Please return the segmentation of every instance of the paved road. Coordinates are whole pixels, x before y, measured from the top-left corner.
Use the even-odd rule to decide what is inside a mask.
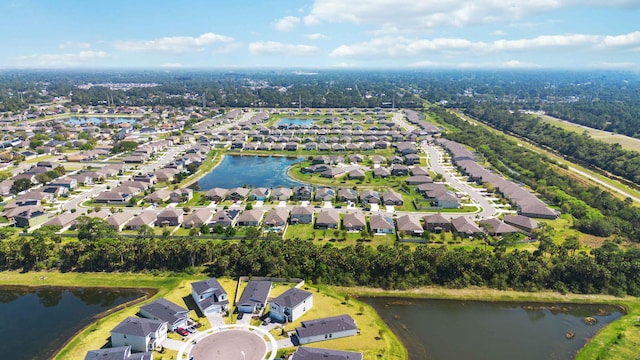
[[[420,145],[420,146],[425,152],[429,154],[431,167],[436,172],[442,174],[449,185],[469,195],[478,205],[482,207],[482,211],[476,215],[480,216],[482,218],[488,218],[494,216],[497,212],[496,208],[481,194],[474,188],[455,177],[443,167],[443,160],[442,151],[436,149],[435,147],[427,145],[424,140]],[[444,216],[449,215],[443,213]],[[460,216],[457,214],[453,216]]]

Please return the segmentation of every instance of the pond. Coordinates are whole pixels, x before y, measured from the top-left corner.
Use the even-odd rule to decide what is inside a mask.
[[[287,118],[281,118],[276,124],[276,126],[289,126],[293,125],[300,126],[311,126],[317,120],[311,119]]]
[[[245,186],[275,188],[279,186],[286,187],[290,187],[302,184],[288,176],[287,171],[290,166],[303,160],[301,157],[296,158],[277,156],[240,156],[226,155],[218,166],[198,181],[199,189],[205,191],[218,187],[227,189]]]
[[[42,288],[14,287],[1,287],[0,292],[0,352],[5,359],[49,359],[78,331],[93,321],[95,316],[107,310],[137,298],[144,294],[138,290],[75,288],[69,289],[52,287]]]
[[[139,121],[135,118],[108,117],[70,117],[63,120],[66,125],[84,125],[89,124],[98,125],[101,123],[105,122],[109,124],[132,123]]]
[[[573,359],[577,351],[604,326],[622,315],[620,308],[605,305],[559,304],[525,304],[519,303],[389,298],[361,298],[372,306],[407,347],[410,360],[439,359],[511,359],[525,360],[550,359],[556,360]],[[585,324],[586,316],[598,320],[593,326]]]

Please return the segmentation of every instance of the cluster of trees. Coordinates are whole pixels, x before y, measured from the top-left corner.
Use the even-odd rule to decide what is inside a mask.
[[[580,134],[562,129],[544,122],[540,118],[518,112],[511,112],[508,108],[485,104],[476,104],[464,110],[470,115],[503,131],[510,132],[539,144],[546,146],[566,156],[587,164],[603,169],[637,184],[640,184],[640,152],[625,150],[618,144],[611,144],[595,140],[585,134]]]
[[[433,117],[441,119],[455,130],[444,135],[452,140],[471,146],[481,153],[496,170],[532,188],[543,197],[560,206],[563,212],[571,214],[575,219],[574,226],[583,232],[604,237],[617,234],[632,241],[640,241],[640,229],[637,225],[640,221],[640,209],[633,206],[631,199],[619,200],[610,193],[595,186],[588,186],[563,172],[559,165],[549,158],[529,150],[508,139],[481,126],[471,126],[456,115],[438,107],[433,107],[429,110]]]
[[[370,286],[398,289],[429,285],[438,285],[450,287],[485,286],[501,289],[510,288],[529,291],[548,289],[581,293],[603,293],[640,295],[640,249],[634,248],[624,250],[611,241],[589,254],[578,250],[577,240],[569,239],[557,247],[546,234],[542,234],[540,248],[534,252],[515,250],[507,253],[504,248],[467,250],[462,248],[449,249],[444,246],[419,245],[415,250],[401,244],[373,247],[362,243],[341,248],[314,245],[310,240],[284,240],[267,237],[262,240],[234,241],[216,241],[194,237],[174,238],[167,236],[154,236],[152,232],[142,232],[136,237],[118,237],[100,220],[83,219],[79,229],[79,240],[62,241],[61,237],[55,234],[56,227],[43,227],[26,236],[9,237],[4,229],[0,234],[0,269],[14,269],[55,268],[65,271],[135,271],[152,270],[190,271],[196,266],[204,266],[212,276],[238,276],[243,275],[305,278],[317,283]]]

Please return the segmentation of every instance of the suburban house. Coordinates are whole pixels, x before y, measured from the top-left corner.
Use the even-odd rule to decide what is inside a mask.
[[[450,230],[451,224],[449,220],[440,214],[429,215],[424,217],[426,230],[427,230],[433,233],[449,232]]]
[[[316,222],[314,228],[319,229],[338,229],[340,218],[339,214],[336,210],[332,209],[323,209],[317,214]]]
[[[121,231],[124,227],[127,222],[131,219],[131,215],[127,213],[121,212],[116,212],[105,219],[107,222],[110,228],[117,231]]]
[[[43,226],[50,225],[58,226],[62,229],[65,229],[75,224],[76,219],[81,215],[79,212],[66,212],[54,217],[43,224]]]
[[[88,351],[84,359],[85,360],[153,360],[153,352],[131,353],[131,346],[122,346],[120,347],[114,347]]]
[[[489,235],[496,236],[502,236],[507,234],[515,233],[519,231],[514,227],[508,224],[507,224],[500,220],[495,218],[488,219],[480,220],[479,224]]]
[[[161,298],[140,307],[139,312],[140,316],[150,319],[162,321],[168,323],[168,330],[173,331],[179,327],[187,328],[188,323],[189,310],[186,309],[174,303],[163,298]]]
[[[242,212],[239,217],[237,223],[238,226],[259,226],[261,220],[263,216],[263,210],[259,209],[252,209],[250,210],[246,210]]]
[[[230,189],[226,195],[226,199],[234,201],[240,201],[245,199],[249,196],[250,189],[241,187],[235,187],[237,188]]]
[[[50,186],[55,186],[62,187],[66,188],[70,190],[76,189],[78,187],[78,183],[76,179],[68,177],[63,177],[65,178],[60,178],[53,180],[47,184]]]
[[[405,214],[396,218],[397,230],[400,232],[410,235],[416,236],[420,236],[423,234],[424,230],[420,222],[419,218],[409,214]]]
[[[252,313],[261,311],[266,305],[272,286],[271,281],[260,281],[250,280],[243,292],[239,300],[236,304],[239,313]]]
[[[376,191],[366,189],[368,190],[362,190],[360,193],[360,202],[363,204],[379,204],[380,202],[380,194]]]
[[[357,335],[358,329],[355,320],[347,314],[319,319],[303,321],[301,322],[301,326],[295,329],[296,334],[299,344],[303,344]]]
[[[147,197],[148,200],[154,203],[160,203],[165,202],[169,200],[172,193],[173,192],[167,189],[160,189],[155,191],[149,195]]]
[[[220,210],[214,214],[209,223],[210,226],[221,225],[226,228],[227,227],[234,226],[238,220],[240,212],[240,210],[236,209],[229,209],[225,210]]]
[[[166,208],[158,214],[156,220],[156,224],[160,226],[178,226],[182,223],[184,215],[183,209],[177,208]]]
[[[395,176],[406,176],[409,174],[409,170],[407,166],[400,164],[394,164],[391,169],[391,174]]]
[[[417,185],[429,183],[433,183],[433,179],[429,176],[425,175],[413,175],[408,177],[405,181],[407,185]]]
[[[185,188],[183,189],[177,189],[171,192],[170,195],[170,202],[175,203],[187,202],[191,200],[193,197],[193,190],[191,189]]]
[[[154,211],[150,210],[146,210],[137,215],[133,217],[126,223],[125,228],[129,230],[139,230],[142,226],[146,226],[153,227],[157,219],[157,215]]]
[[[391,176],[391,172],[389,169],[382,167],[378,167],[373,170],[373,176],[375,177],[386,178]]]
[[[213,313],[220,313],[228,309],[228,305],[229,303],[227,294],[220,284],[217,279],[213,278],[192,283],[191,282],[192,290],[191,296],[204,316]]]
[[[263,224],[273,229],[283,229],[288,222],[289,216],[289,210],[285,208],[273,208],[267,212],[264,217]]]
[[[46,212],[42,207],[38,206],[24,206],[19,208],[19,209],[13,216],[14,222],[16,227],[27,228],[44,223],[48,220],[48,216]]]
[[[343,221],[342,229],[351,232],[358,232],[366,229],[366,222],[365,215],[360,211],[356,211],[356,212],[344,214]]]
[[[264,201],[271,197],[271,188],[260,187],[252,190],[249,196],[250,199],[253,200],[260,201]]]
[[[332,201],[335,199],[336,193],[334,189],[330,188],[326,188],[322,187],[324,188],[318,188],[315,193],[314,200],[317,201]]]
[[[212,215],[212,211],[207,208],[198,208],[187,216],[182,224],[183,227],[189,229],[194,227],[198,228],[207,223],[211,219]]]
[[[464,216],[460,216],[452,219],[451,222],[451,231],[460,235],[469,236],[474,236],[479,234],[483,232],[473,221]]]
[[[383,193],[382,196],[383,202],[385,205],[392,206],[402,206],[403,204],[403,198],[401,194],[397,192],[392,189],[389,189],[389,190]]]
[[[379,214],[370,216],[369,220],[371,232],[375,234],[393,234],[395,231],[395,226],[393,220],[390,216]]]
[[[338,191],[337,198],[340,201],[349,201],[354,202],[358,199],[356,189],[343,188]]]
[[[531,234],[539,225],[539,222],[531,218],[525,216],[519,215],[506,215],[503,220],[505,223],[510,225],[527,235]]]
[[[290,219],[290,224],[309,224],[313,222],[313,218],[314,212],[312,206],[296,206],[291,210]]]
[[[362,169],[358,168],[356,169],[354,169],[348,172],[348,178],[351,179],[357,179],[361,180],[365,178],[365,173]]]
[[[131,350],[143,352],[151,351],[160,346],[167,337],[167,323],[163,321],[143,318],[132,317],[128,317],[111,330],[111,347],[131,346]]]
[[[226,195],[229,191],[227,189],[219,188],[214,188],[206,192],[206,197],[211,200],[218,203],[225,199]]]
[[[291,197],[293,192],[292,189],[288,188],[279,187],[273,191],[273,199],[279,201],[288,201]]]
[[[292,197],[294,200],[305,201],[310,201],[312,197],[312,193],[313,191],[312,187],[304,185],[300,186],[297,186],[293,188],[293,192]]]
[[[269,314],[272,319],[284,323],[293,322],[309,310],[310,310],[313,305],[313,300],[312,293],[307,291],[296,288],[291,288],[270,302],[270,310]]]
[[[114,190],[100,192],[94,199],[94,202],[98,203],[115,204],[125,204],[131,198],[132,194],[127,191],[120,191],[113,189]]]

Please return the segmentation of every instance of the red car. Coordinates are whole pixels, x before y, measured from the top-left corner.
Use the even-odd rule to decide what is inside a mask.
[[[188,336],[190,333],[185,329],[181,327],[180,327],[176,329],[176,332],[182,336]]]

